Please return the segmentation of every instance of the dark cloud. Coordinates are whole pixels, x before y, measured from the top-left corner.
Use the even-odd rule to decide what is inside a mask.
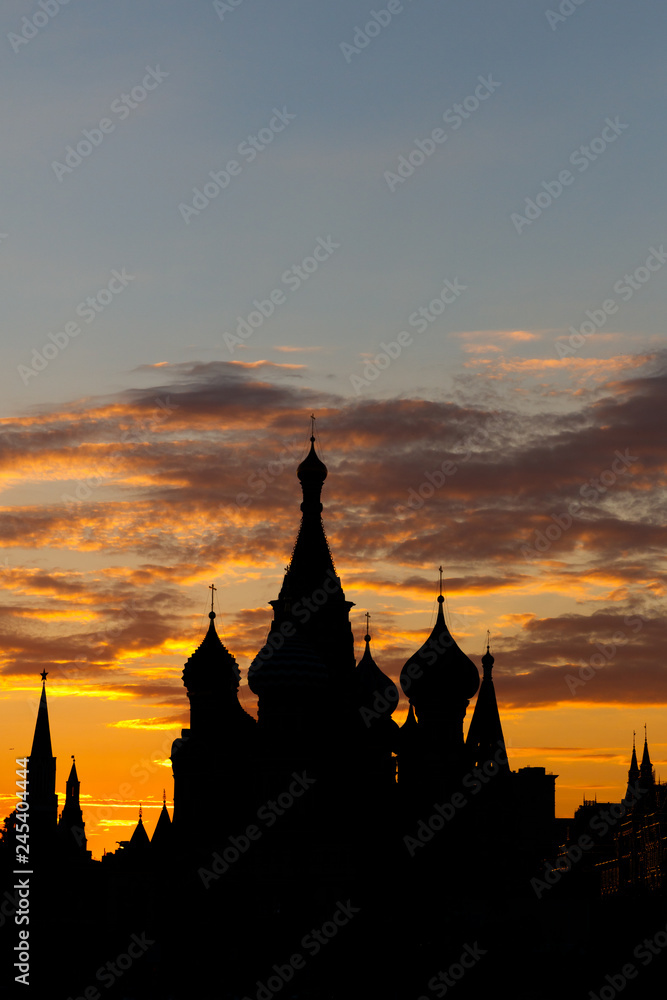
[[[231,564],[242,571],[265,569],[277,585],[298,529],[300,493],[294,470],[308,449],[309,413],[315,407],[321,436],[318,447],[330,470],[323,495],[327,533],[348,594],[357,587],[391,599],[432,597],[437,564],[445,565],[445,591],[452,596],[516,595],[517,615],[531,592],[580,593],[585,612],[578,618],[530,619],[498,651],[498,682],[510,704],[544,704],[571,698],[564,680],[603,638],[607,625],[590,595],[595,588],[629,613],[643,611],[651,622],[664,620],[659,607],[667,582],[662,552],[667,544],[664,435],[667,376],[658,368],[633,368],[628,378],[569,395],[566,404],[538,390],[527,398],[487,391],[484,376],[468,377],[452,401],[409,398],[350,402],[306,387],[299,366],[223,362],[151,367],[157,386],[2,421],[0,472],[8,485],[21,486],[21,504],[0,508],[0,538],[9,553],[1,574],[9,599],[0,617],[5,643],[4,671],[13,676],[31,673],[38,665],[88,661],[90,679],[108,678],[126,652],[154,657],[173,639],[192,634],[194,610],[182,594],[183,583]],[[662,665],[654,627],[648,624],[633,641],[631,665],[620,652],[575,696],[610,701],[663,697]],[[270,608],[240,611],[228,625],[228,645],[238,656],[250,658],[263,642],[270,620]],[[68,602],[91,609],[93,622],[75,629],[57,618]],[[412,651],[399,643],[387,650],[387,669],[395,675]],[[70,570],[68,551],[95,556],[96,571]],[[35,552],[60,550],[59,570],[36,567]],[[159,699],[159,692],[141,694],[132,686],[132,696]],[[33,486],[40,491],[33,503],[24,500]]]

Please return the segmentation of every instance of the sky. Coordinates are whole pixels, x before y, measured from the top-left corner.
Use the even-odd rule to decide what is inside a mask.
[[[130,835],[141,805],[151,834],[165,790],[171,804],[170,744],[189,719],[181,668],[205,632],[213,582],[220,634],[242,668],[241,702],[252,713],[257,704],[244,679],[262,643],[299,524],[298,463],[307,451],[311,412],[316,414],[318,448],[330,471],[323,494],[325,527],[347,597],[359,656],[369,610],[376,661],[394,680],[435,622],[439,564],[443,566],[448,622],[459,644],[478,665],[490,631],[497,694],[512,768],[537,765],[557,774],[557,815],[569,816],[584,798],[621,799],[634,732],[647,732],[656,772],[667,778],[665,638],[665,439],[667,262],[664,205],[665,7],[655,0],[562,3],[420,0],[314,6],[302,0],[29,2],[6,0],[0,15],[3,148],[0,239],[3,316],[0,376],[0,535],[1,541],[0,814],[12,809],[15,754],[29,752],[44,668],[61,803],[72,754],[76,756],[89,843],[95,857]]]

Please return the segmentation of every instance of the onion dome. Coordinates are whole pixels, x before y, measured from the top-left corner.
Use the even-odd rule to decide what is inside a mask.
[[[489,646],[487,643],[487,649],[481,660],[483,668],[483,679],[491,678],[491,673],[493,665],[495,661],[493,656],[490,652]]]
[[[212,610],[209,614],[210,622],[208,630],[203,640],[197,649],[186,662],[183,672],[183,681],[188,691],[207,690],[222,688],[235,692],[239,688],[240,674],[238,665],[234,657],[223,644],[216,631],[214,623],[216,615]]]
[[[319,458],[315,450],[315,438],[312,434],[310,438],[311,445],[309,453],[306,457],[299,465],[297,469],[297,476],[302,485],[304,493],[304,499],[307,499],[306,494],[307,491],[317,491],[318,495],[327,476],[328,472],[326,465]]]
[[[443,610],[444,597],[440,594],[438,598],[438,609],[436,621],[430,636],[424,644],[404,666],[400,676],[401,687],[411,701],[419,707],[420,703],[438,712],[446,701],[469,700],[476,692],[480,683],[477,667],[459,647],[451,635],[445,621]]]
[[[248,686],[258,697],[269,691],[277,690],[321,690],[329,683],[329,673],[327,667],[311,646],[295,635],[286,639],[278,632],[269,635],[268,641],[252,662],[248,672]]]
[[[381,671],[374,660],[370,650],[370,634],[367,633],[364,638],[366,645],[364,653],[355,670],[359,702],[360,706],[369,710],[381,718],[390,718],[399,703],[399,692],[393,681]]]

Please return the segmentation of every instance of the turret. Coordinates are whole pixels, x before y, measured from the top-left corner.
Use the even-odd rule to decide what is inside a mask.
[[[398,705],[399,699],[399,693],[395,684],[377,665],[372,655],[370,646],[371,638],[369,626],[370,614],[366,613],[367,629],[364,639],[365,650],[355,670],[356,689],[362,718],[367,725],[371,725],[375,720],[389,720]]]
[[[628,774],[628,783],[625,797],[625,801],[628,806],[632,805],[637,799],[640,772],[637,760],[635,740],[635,733],[633,730],[633,744],[631,762]]]
[[[64,807],[58,825],[58,832],[62,847],[69,856],[87,857],[87,839],[85,833],[85,825],[80,804],[80,782],[78,778],[74,756],[72,756],[72,766],[66,784],[66,795]]]
[[[354,605],[346,599],[337,575],[322,521],[321,492],[329,471],[315,450],[314,417],[311,417],[312,427],[309,452],[297,469],[297,476],[301,484],[303,496],[301,506],[302,518],[297,537],[278,598],[269,602],[275,611],[270,633],[278,642],[294,634],[310,645],[325,663],[332,677],[348,682],[355,666],[353,637],[348,612]]]
[[[471,763],[478,767],[487,764],[487,774],[492,775],[496,769],[503,773],[510,774],[509,762],[504,751],[505,743],[498,708],[492,674],[494,658],[490,652],[490,646],[488,640],[486,652],[482,657],[483,677],[466,740],[466,745]]]

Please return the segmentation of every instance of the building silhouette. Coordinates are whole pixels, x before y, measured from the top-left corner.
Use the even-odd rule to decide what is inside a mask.
[[[190,724],[173,743],[173,819],[164,803],[152,838],[140,813],[133,836],[96,862],[87,849],[76,764],[73,759],[59,819],[45,675],[29,761],[31,848],[41,879],[36,901],[35,952],[69,954],[76,933],[76,962],[40,968],[38,988],[49,998],[85,996],[88,987],[105,996],[208,999],[381,997],[399,1000],[440,995],[448,980],[461,998],[482,996],[504,983],[519,1000],[555,997],[595,972],[616,944],[601,907],[613,897],[639,893],[656,898],[646,921],[664,907],[667,826],[664,787],[655,782],[646,742],[640,767],[633,751],[623,817],[574,868],[573,848],[605,804],[586,803],[566,828],[555,817],[555,776],[536,766],[510,770],[492,674],[494,659],[487,642],[482,677],[446,625],[441,570],[436,619],[428,639],[405,663],[398,682],[410,705],[402,727],[391,718],[400,700],[398,685],[375,663],[368,615],[362,656],[355,662],[350,610],[323,527],[321,495],[327,473],[311,435],[309,452],[296,471],[302,488],[301,521],[267,634],[248,671],[248,686],[259,697],[256,721],[239,703],[239,665],[218,634],[212,600],[207,633],[184,665],[183,680],[190,706]],[[2,842],[4,871],[12,848],[11,827]],[[476,692],[477,698],[465,739],[464,716]],[[618,936],[627,928],[615,909],[611,917]]]

